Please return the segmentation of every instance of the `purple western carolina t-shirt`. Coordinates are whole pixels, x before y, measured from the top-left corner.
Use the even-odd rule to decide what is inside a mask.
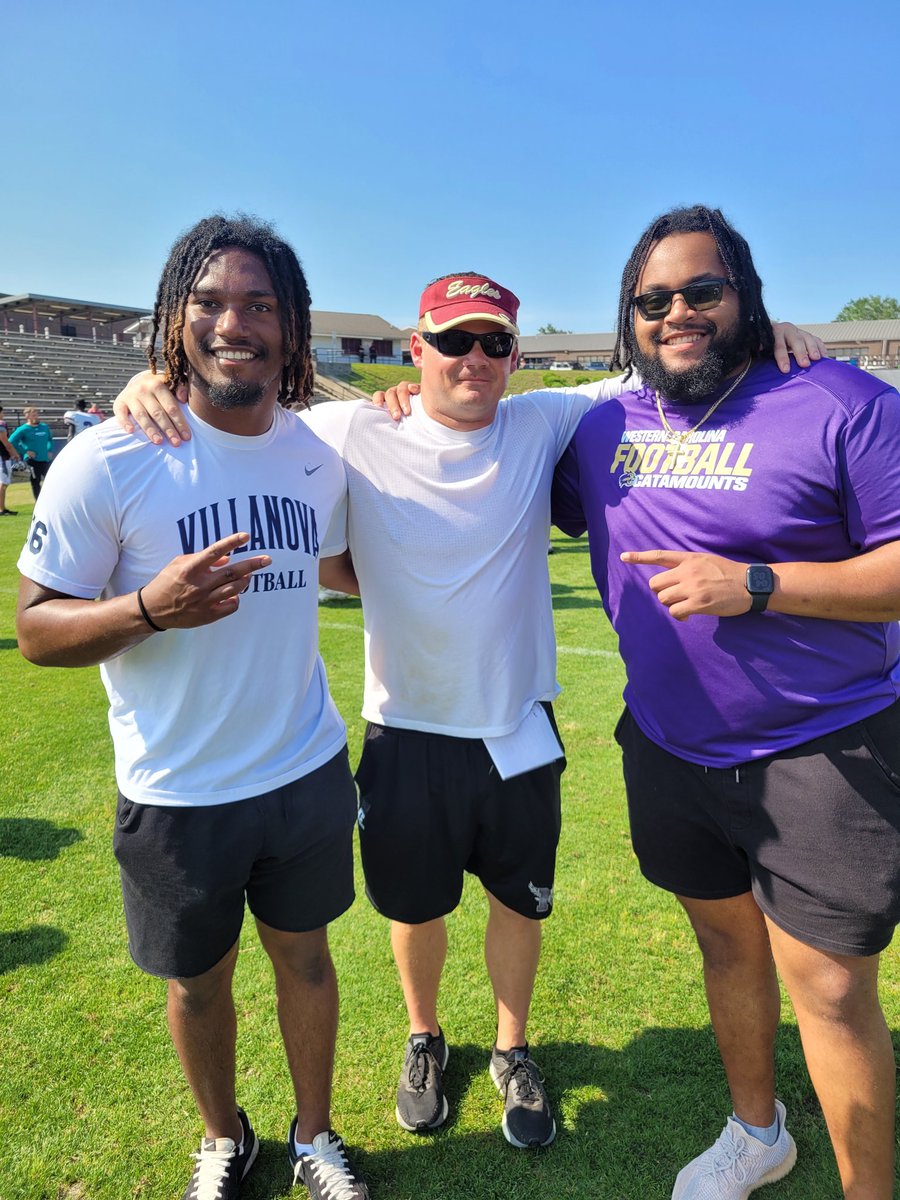
[[[588,529],[593,575],[619,642],[627,673],[625,700],[644,734],[668,751],[701,765],[728,766],[783,750],[843,727],[884,708],[900,695],[900,628],[898,624],[837,621],[764,612],[725,618],[701,615],[680,623],[671,617],[646,584],[660,568],[622,564],[618,555],[625,550],[674,549],[711,552],[744,562],[841,561],[900,538],[900,394],[876,378],[847,365],[826,360],[784,375],[769,361],[754,365],[740,386],[673,459],[650,387],[627,393],[590,411],[556,470],[552,520],[573,537]],[[709,407],[706,403],[665,407],[669,424],[677,431],[695,426]]]

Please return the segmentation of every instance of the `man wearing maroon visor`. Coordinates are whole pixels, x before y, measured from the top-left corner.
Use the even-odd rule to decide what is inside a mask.
[[[513,406],[501,399],[516,361],[518,298],[484,275],[468,272],[436,279],[421,295],[418,328],[409,341],[414,364],[422,370],[422,392],[399,424],[371,404],[316,406],[309,424],[344,457],[352,477],[348,542],[361,593],[367,634],[364,715],[369,722],[358,772],[361,848],[368,896],[388,919],[410,1023],[395,1112],[399,1124],[412,1132],[427,1132],[443,1124],[449,1112],[442,1077],[449,1051],[437,1012],[439,984],[447,953],[446,917],[460,902],[466,871],[480,879],[489,904],[484,951],[497,1007],[497,1033],[489,1070],[504,1099],[503,1133],[514,1146],[543,1146],[554,1140],[556,1127],[539,1071],[530,1054],[525,1031],[541,944],[541,921],[552,912],[555,856],[560,826],[560,778],[565,762],[549,704],[559,692],[546,554],[549,485],[554,466],[592,399],[547,394]]]

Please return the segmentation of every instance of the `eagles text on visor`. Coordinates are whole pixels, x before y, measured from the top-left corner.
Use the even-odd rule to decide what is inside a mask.
[[[464,322],[480,320],[496,323],[513,335],[518,335],[517,318],[519,299],[511,292],[487,277],[474,273],[463,273],[443,277],[430,283],[421,295],[419,317],[419,329],[436,335]]]

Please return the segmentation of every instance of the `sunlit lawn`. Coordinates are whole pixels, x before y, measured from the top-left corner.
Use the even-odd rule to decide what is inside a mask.
[[[630,853],[617,752],[611,734],[620,706],[622,669],[589,577],[586,546],[559,538],[551,562],[564,692],[556,708],[569,755],[554,917],[546,925],[545,950],[533,1007],[531,1038],[561,1120],[557,1143],[539,1154],[514,1150],[501,1138],[499,1100],[486,1072],[493,1031],[491,998],[481,955],[486,902],[473,885],[450,920],[451,954],[442,995],[443,1024],[452,1048],[447,1080],[453,1115],[444,1131],[422,1140],[400,1131],[392,1115],[405,1032],[404,1010],[389,951],[386,926],[360,894],[353,909],[333,927],[332,940],[342,991],[342,1018],[335,1083],[334,1122],[363,1163],[374,1200],[667,1200],[677,1169],[716,1136],[729,1109],[702,995],[697,951],[674,902],[642,881]],[[115,797],[104,698],[96,671],[39,670],[20,660],[14,643],[15,560],[28,525],[29,489],[17,483],[8,500],[22,515],[0,521],[0,658],[5,702],[0,810],[0,999],[0,1200],[124,1200],[128,1197],[178,1198],[187,1183],[200,1126],[164,1028],[163,985],[139,972],[128,960],[111,836]],[[240,1018],[239,1095],[264,1143],[260,1161],[242,1193],[250,1200],[274,1200],[291,1192],[284,1140],[292,1113],[290,1089],[275,1020],[269,967],[248,922],[235,981]],[[820,1113],[805,1072],[789,1008],[778,1044],[779,1085],[800,1152],[798,1167],[771,1195],[790,1200],[835,1200],[840,1191]],[[362,636],[359,603],[347,600],[321,606],[321,642],[334,694],[348,722],[353,759],[359,749]],[[900,1047],[900,965],[893,949],[885,955],[883,993],[896,1047]]]

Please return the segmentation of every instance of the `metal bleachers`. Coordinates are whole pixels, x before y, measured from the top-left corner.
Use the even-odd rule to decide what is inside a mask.
[[[89,406],[95,403],[108,416],[116,396],[129,379],[148,365],[143,348],[75,338],[0,333],[0,397],[6,422],[12,428],[20,422],[23,408],[35,406],[56,437],[66,436],[63,413],[73,407],[77,399],[84,398]],[[334,368],[322,367],[317,373],[313,404],[324,400],[366,398],[367,394],[335,377]]]
[[[147,366],[146,353],[139,347],[75,338],[34,336],[26,334],[0,333],[0,401],[3,405],[5,418],[10,426],[19,419],[23,408],[35,406],[57,436],[64,435],[62,414],[73,407],[77,399],[84,398],[89,405],[95,403],[108,414],[113,399],[132,375]]]

